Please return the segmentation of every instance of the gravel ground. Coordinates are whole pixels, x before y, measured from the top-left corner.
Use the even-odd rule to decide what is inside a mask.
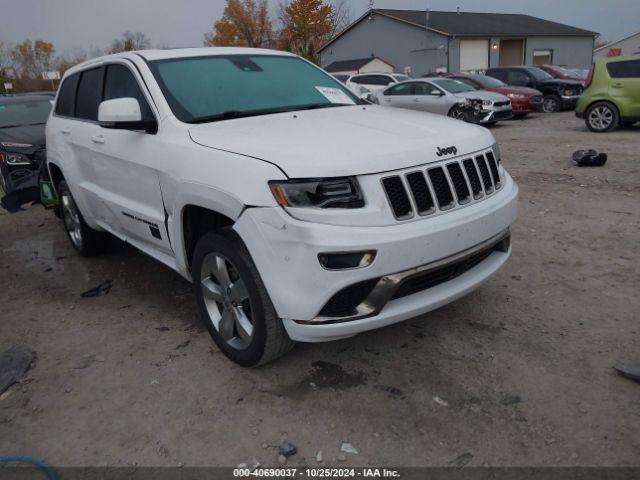
[[[14,214],[0,212],[0,351],[16,343],[29,345],[38,356],[26,380],[0,396],[0,454],[33,455],[58,466],[183,465],[234,465],[256,459],[263,465],[278,465],[277,444],[286,438],[299,448],[290,465],[316,465],[315,452],[322,451],[323,465],[365,465],[640,466],[640,385],[617,375],[611,367],[618,360],[640,360],[640,261],[639,223],[640,207],[640,125],[601,135],[592,134],[569,112],[504,123],[492,129],[502,146],[504,162],[521,186],[520,217],[513,230],[514,254],[507,266],[485,286],[462,300],[423,317],[343,341],[317,345],[298,345],[287,357],[265,367],[248,371],[232,364],[218,352],[196,316],[191,286],[170,270],[128,246],[114,241],[107,254],[91,260],[75,256],[58,220],[36,204]],[[577,169],[569,162],[572,151],[592,147],[610,154],[605,168]],[[109,295],[82,299],[79,294],[109,279],[114,283]],[[347,439],[359,452],[340,457],[340,444]]]

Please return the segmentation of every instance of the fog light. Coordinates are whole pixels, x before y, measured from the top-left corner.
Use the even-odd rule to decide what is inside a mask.
[[[329,253],[322,253],[318,255],[319,261],[323,268],[330,270],[343,270],[363,268],[371,265],[376,255],[376,251],[366,251],[362,252]]]

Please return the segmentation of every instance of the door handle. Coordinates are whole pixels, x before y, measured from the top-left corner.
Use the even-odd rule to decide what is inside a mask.
[[[98,144],[104,144],[105,142],[105,137],[102,135],[96,135],[91,137],[92,142]]]
[[[617,88],[622,88],[623,86],[623,84],[621,83],[614,83],[612,86],[612,87]]]
[[[415,103],[419,102],[419,98],[415,98],[414,97],[413,102],[417,102]]]
[[[71,132],[71,130],[67,128],[64,128],[60,130],[61,133],[65,135],[69,135]]]

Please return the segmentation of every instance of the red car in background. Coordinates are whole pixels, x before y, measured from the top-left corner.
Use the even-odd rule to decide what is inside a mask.
[[[511,101],[512,105],[513,115],[521,118],[534,111],[540,111],[542,106],[543,98],[542,93],[537,90],[531,88],[515,86],[510,86],[499,80],[485,75],[473,74],[454,74],[449,77],[463,82],[479,90],[485,90],[502,94],[508,97]]]
[[[585,81],[587,77],[586,76],[582,76],[575,70],[569,69],[564,67],[553,65],[538,65],[538,67],[548,73],[554,78],[565,80],[574,80]]]

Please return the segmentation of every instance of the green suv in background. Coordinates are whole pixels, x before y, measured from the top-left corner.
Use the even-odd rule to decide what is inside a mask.
[[[628,125],[640,121],[640,56],[627,57],[605,58],[595,60],[585,84],[585,89],[578,102],[575,112],[579,118],[584,118],[587,126],[592,132],[607,132],[616,128],[620,125]]]

